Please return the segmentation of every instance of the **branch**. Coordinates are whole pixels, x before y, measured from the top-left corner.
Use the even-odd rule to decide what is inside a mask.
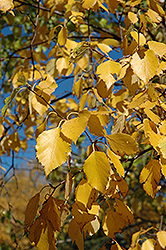
[[[149,150],[150,152],[153,148],[152,145],[151,147],[140,152],[135,156],[131,159],[128,159],[128,161],[131,161],[128,168],[126,170],[124,178],[126,178],[127,175],[132,166],[133,162],[137,159],[142,155],[148,152]]]

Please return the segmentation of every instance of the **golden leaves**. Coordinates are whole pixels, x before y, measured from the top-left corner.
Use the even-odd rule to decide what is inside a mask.
[[[48,130],[43,132],[38,136],[37,140],[36,151],[36,155],[39,160],[44,167],[45,172],[46,176],[54,169],[66,162],[68,154],[70,153],[71,147],[71,142],[65,138],[61,132],[61,130],[58,126],[57,128]]]
[[[25,233],[29,233],[28,238],[29,236],[30,242],[36,244],[34,245],[38,247],[38,249],[44,250],[51,249],[56,250],[56,240],[54,236],[55,231],[61,232],[60,226],[61,222],[60,218],[60,214],[58,206],[58,200],[50,196],[47,200],[43,203],[42,208],[39,212],[39,215],[35,221],[39,204],[40,193],[38,193],[33,197],[31,198],[27,206],[25,216]]]
[[[134,72],[145,84],[156,74],[158,66],[158,60],[153,51],[154,50],[150,50],[150,49],[145,52],[143,57],[141,57],[136,51],[132,57],[131,61],[131,65]]]
[[[115,233],[122,232],[123,227],[125,226],[125,222],[119,214],[111,210],[106,214],[105,218],[104,216],[103,225],[103,230],[106,235],[111,238],[115,238]]]
[[[148,164],[144,167],[140,174],[140,183],[143,183],[143,187],[146,193],[152,197],[153,198],[161,187],[159,185],[158,187],[159,180],[160,182],[161,175],[160,171],[161,167],[158,161],[154,159],[151,159]]]
[[[95,151],[94,150],[86,160],[83,167],[85,173],[89,184],[94,188],[102,192],[103,193],[105,192],[105,188],[107,184],[108,179],[110,172],[110,168],[109,161],[104,152]]]
[[[104,218],[102,228],[103,226],[103,230],[106,235],[111,238],[115,238],[115,233],[121,232],[125,225],[127,225],[133,221],[134,217],[130,209],[121,201],[117,199],[116,200],[116,204],[114,207],[116,211],[116,212],[109,210],[105,217]]]

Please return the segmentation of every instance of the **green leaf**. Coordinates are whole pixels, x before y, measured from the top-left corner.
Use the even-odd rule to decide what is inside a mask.
[[[5,102],[5,104],[2,109],[2,113],[3,117],[5,116],[6,112],[10,105],[13,100],[19,91],[20,91],[21,87],[17,87],[19,88],[15,88],[12,92],[10,96],[6,98],[4,102]]]

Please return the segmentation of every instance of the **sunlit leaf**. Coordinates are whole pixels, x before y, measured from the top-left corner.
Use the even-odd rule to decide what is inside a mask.
[[[155,240],[153,239],[147,239],[147,240],[143,242],[142,246],[142,250],[148,250],[146,249],[150,250],[154,250],[155,249],[154,242],[155,244]]]
[[[161,231],[157,232],[157,238],[159,242],[159,243],[163,249],[166,247],[166,231]]]
[[[37,150],[36,155],[37,157],[44,167],[45,172],[46,176],[54,169],[66,162],[67,158],[67,156],[70,152],[71,148],[70,147],[70,142],[65,140],[65,139],[61,133],[60,129],[58,126],[57,128],[45,131],[40,134],[37,139],[36,152]]]
[[[136,51],[132,57],[131,62],[131,64],[132,68],[135,73],[145,84],[156,74],[158,66],[158,60],[153,51],[151,50],[147,50],[145,53],[145,55],[142,59]]]
[[[14,8],[13,0],[0,0],[0,10],[5,12],[10,10]]]
[[[128,17],[133,24],[135,24],[138,20],[138,18],[136,14],[132,12],[128,12]]]
[[[66,45],[65,44],[67,40],[67,32],[66,27],[62,27],[58,35],[58,42],[60,46]]]
[[[108,148],[107,149],[107,153],[109,157],[114,165],[117,171],[117,172],[120,176],[124,176],[124,169],[120,161],[116,155]]]
[[[85,235],[88,234],[88,236],[91,236],[95,234],[99,230],[100,226],[100,222],[98,218],[96,217],[95,219],[89,222],[83,227],[83,231]]]
[[[155,53],[156,54],[160,56],[161,58],[165,53],[166,55],[166,44],[160,42],[152,41],[148,41],[148,43],[149,49],[153,50]]]
[[[87,113],[89,112],[82,112],[84,113],[80,113],[78,117],[65,121],[62,126],[62,133],[67,137],[74,141],[75,144],[78,138],[84,131],[87,125],[90,114]]]
[[[99,78],[103,80],[105,82],[107,89],[108,90],[115,82],[116,81],[113,75],[115,72],[118,75],[119,74],[121,69],[121,65],[119,63],[109,60],[106,61],[98,66],[97,69],[96,74],[98,74]]]
[[[142,33],[139,33],[135,31],[131,31],[130,33],[131,35],[139,45],[144,45],[146,43],[146,39]]]
[[[105,192],[105,188],[107,183],[110,171],[110,168],[109,161],[104,152],[95,151],[94,150],[86,160],[83,167],[85,173],[89,184],[94,188],[102,192],[103,193]]]
[[[98,193],[95,189],[92,188],[88,182],[84,179],[83,178],[77,187],[75,192],[76,200],[77,202],[81,202],[85,207],[86,208],[90,209],[92,204],[92,202],[93,202],[97,199]]]

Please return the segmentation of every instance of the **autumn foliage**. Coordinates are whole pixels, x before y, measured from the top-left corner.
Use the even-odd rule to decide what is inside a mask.
[[[166,46],[165,42],[166,30],[166,16],[165,12],[166,4],[156,0],[85,0],[81,1],[73,0],[47,0],[43,1],[9,0],[0,0],[0,12],[2,23],[2,28],[11,27],[13,32],[11,36],[0,33],[2,44],[1,50],[2,84],[1,90],[4,103],[1,110],[0,125],[1,187],[3,191],[13,187],[9,184],[13,178],[22,178],[15,171],[15,157],[27,152],[30,147],[35,148],[38,169],[43,168],[46,180],[34,189],[24,210],[25,217],[22,227],[22,237],[28,237],[30,244],[40,250],[52,250],[61,249],[58,242],[61,236],[65,242],[66,238],[60,235],[66,230],[67,238],[71,238],[71,248],[65,244],[65,249],[86,249],[85,240],[100,234],[104,239],[97,249],[126,250],[158,250],[166,248],[166,213],[165,209],[166,147]],[[6,168],[3,160],[6,155],[13,160],[10,168]],[[12,246],[23,250],[16,235]],[[11,216],[14,205],[10,206],[10,195],[7,196],[7,203]],[[2,217],[7,209],[1,203]],[[55,176],[61,172],[59,180],[54,181]],[[12,177],[7,179],[13,169]],[[95,249],[92,243],[89,249]],[[65,82],[69,83],[66,91]],[[33,146],[29,143],[35,139]]]

